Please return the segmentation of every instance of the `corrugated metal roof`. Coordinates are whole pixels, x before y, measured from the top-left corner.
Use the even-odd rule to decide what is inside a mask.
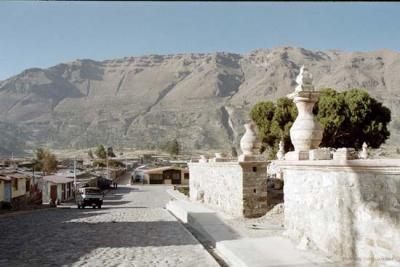
[[[0,177],[8,177],[10,179],[15,178],[13,179],[29,178],[29,175],[26,174],[13,171],[8,170],[6,171],[0,172]],[[2,179],[5,180],[7,179]]]
[[[73,182],[73,179],[65,176],[57,175],[52,175],[50,176],[45,176],[44,175],[43,180],[52,182],[53,183],[60,184]]]
[[[28,175],[20,173],[14,173],[6,175],[9,176],[12,178],[18,178],[16,179],[25,178],[29,178]]]
[[[11,181],[11,178],[6,176],[1,176],[0,174],[0,180],[7,181]]]

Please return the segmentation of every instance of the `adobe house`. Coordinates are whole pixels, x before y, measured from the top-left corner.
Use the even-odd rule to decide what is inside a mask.
[[[162,167],[145,170],[143,171],[145,175],[144,180],[145,183],[152,184],[188,184],[189,180],[189,173],[188,169],[186,169],[170,166],[165,166],[167,167]]]
[[[21,200],[26,197],[29,192],[30,186],[30,177],[24,174],[19,173],[15,172],[4,172],[0,174],[0,202],[16,203]]]
[[[0,203],[5,203],[3,202],[10,203],[11,201],[11,178],[8,178],[10,177],[0,175]]]
[[[44,176],[43,178],[44,184],[43,182],[42,197],[42,203],[46,204],[57,200],[61,202],[68,200],[73,198],[73,179],[65,176],[57,175],[51,175],[49,176]]]

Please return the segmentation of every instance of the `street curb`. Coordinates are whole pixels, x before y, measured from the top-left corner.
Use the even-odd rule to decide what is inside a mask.
[[[166,191],[169,195],[178,200],[184,200],[188,201],[189,200],[187,196],[180,192],[176,190],[171,189],[167,189]]]
[[[0,218],[2,218],[14,216],[19,215],[32,213],[42,211],[52,210],[56,210],[56,208],[42,208],[38,209],[26,210],[12,212],[3,214],[0,214]]]
[[[198,244],[202,246],[202,247],[214,261],[218,266],[225,267],[229,267],[229,266],[225,260],[214,249],[210,247],[207,243],[208,240],[205,240],[203,236],[195,229],[190,226],[190,224],[183,222],[180,218],[175,215],[175,213],[170,210],[166,207],[164,209],[170,214],[174,217],[181,226],[194,240],[198,242]],[[199,235],[203,238],[198,239],[194,234]]]

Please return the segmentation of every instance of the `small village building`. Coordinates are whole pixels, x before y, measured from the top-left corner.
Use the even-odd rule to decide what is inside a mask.
[[[28,175],[19,173],[14,171],[15,172],[4,172],[0,173],[0,202],[15,203],[26,197],[28,195],[30,187],[30,178]]]
[[[0,176],[0,202],[11,202],[11,178],[4,176]]]
[[[153,184],[188,184],[189,180],[189,173],[188,169],[181,168],[172,166],[165,166],[167,167],[162,167],[145,170],[142,172],[146,175],[144,175],[144,183]]]
[[[73,178],[69,178],[63,175],[52,175],[48,176],[44,176],[43,179],[42,199],[42,203],[46,204],[51,202],[51,201],[55,202],[57,200],[61,202],[68,200],[73,198]]]
[[[64,170],[59,170],[59,172],[55,175],[60,176],[62,176],[73,179],[76,177],[76,184],[77,188],[86,187],[97,187],[98,183],[99,177],[88,172],[78,170],[74,172],[73,170],[69,169],[62,169]]]

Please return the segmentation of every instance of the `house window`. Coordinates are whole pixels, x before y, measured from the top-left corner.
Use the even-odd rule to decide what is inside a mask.
[[[189,179],[189,173],[184,173],[184,179]]]
[[[16,190],[17,192],[18,188],[18,179],[13,179],[13,184],[14,190]]]

